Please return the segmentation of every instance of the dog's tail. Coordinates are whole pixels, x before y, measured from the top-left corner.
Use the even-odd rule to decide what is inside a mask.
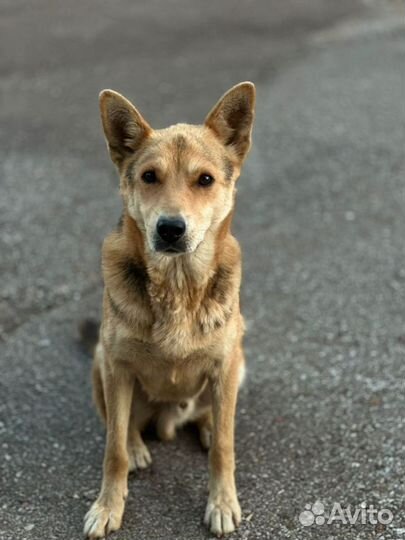
[[[94,351],[99,339],[99,335],[100,323],[93,319],[85,319],[80,322],[78,327],[80,342],[83,348],[88,354],[93,355]]]

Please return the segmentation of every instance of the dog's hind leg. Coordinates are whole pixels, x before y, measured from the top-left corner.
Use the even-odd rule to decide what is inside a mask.
[[[165,441],[170,441],[174,439],[176,435],[176,429],[179,422],[179,418],[180,414],[179,410],[179,405],[175,404],[165,404],[161,406],[157,416],[156,426],[157,434],[160,440]]]
[[[199,431],[200,441],[204,449],[208,450],[211,445],[213,425],[212,398],[210,386],[208,384],[197,398],[195,410],[192,420],[196,423]]]
[[[103,376],[102,372],[103,366],[103,349],[101,343],[98,343],[95,350],[92,369],[93,395],[93,400],[96,406],[98,412],[100,416],[104,423],[106,423],[106,406],[104,392]]]
[[[144,469],[152,463],[152,459],[149,451],[142,438],[141,433],[153,416],[156,408],[149,402],[145,393],[136,381],[131,409],[131,413],[128,431],[128,442],[129,470],[130,472],[136,469]]]
[[[158,437],[163,441],[169,441],[175,438],[177,429],[190,422],[196,422],[200,430],[200,436],[202,444],[205,448],[209,448],[210,430],[210,418],[209,414],[210,406],[204,402],[200,402],[201,395],[197,397],[186,399],[177,403],[167,403],[162,405],[159,411],[156,425]]]
[[[213,422],[212,408],[208,409],[205,409],[201,416],[196,419],[196,423],[199,431],[200,441],[204,449],[208,450],[211,445]]]

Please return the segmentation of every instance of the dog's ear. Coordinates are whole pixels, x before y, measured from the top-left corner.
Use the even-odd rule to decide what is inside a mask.
[[[244,159],[250,147],[251,141],[251,135],[254,117],[255,97],[255,87],[253,83],[249,82],[243,82],[228,90],[206,117],[205,125],[212,129],[224,144],[233,148],[241,162]]]
[[[125,98],[120,94],[111,90],[103,90],[100,94],[99,99],[102,123],[110,154],[112,161],[119,166],[125,157],[133,153],[139,146],[143,139],[151,133],[152,129],[133,105]]]

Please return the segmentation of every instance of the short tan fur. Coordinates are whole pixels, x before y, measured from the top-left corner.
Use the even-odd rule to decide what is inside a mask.
[[[172,439],[180,425],[192,421],[198,425],[202,445],[209,450],[210,473],[209,494],[204,521],[213,533],[219,535],[232,532],[242,519],[235,486],[234,422],[238,388],[244,374],[244,359],[242,345],[244,326],[239,306],[239,293],[241,277],[241,255],[238,243],[230,231],[236,190],[235,186],[244,160],[250,148],[255,102],[255,89],[253,83],[245,82],[235,86],[224,95],[208,115],[203,125],[178,124],[162,130],[153,130],[131,103],[115,91],[105,90],[100,94],[101,119],[111,158],[118,168],[123,205],[123,217],[119,226],[103,241],[102,260],[104,283],[103,317],[93,363],[93,387],[96,404],[106,426],[106,443],[102,484],[99,496],[86,515],[84,531],[89,538],[100,538],[120,527],[128,491],[127,480],[129,470],[147,467],[151,462],[151,456],[142,438],[142,431],[150,421],[156,422],[158,435],[164,440]]]

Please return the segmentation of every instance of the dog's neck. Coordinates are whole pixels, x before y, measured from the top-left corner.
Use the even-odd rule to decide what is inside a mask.
[[[169,281],[174,288],[179,292],[186,289],[204,288],[216,270],[220,261],[221,253],[220,248],[225,238],[229,233],[232,217],[232,211],[214,231],[208,231],[204,239],[194,252],[173,256],[149,252],[145,246],[144,237],[132,217],[125,213],[123,220],[123,232],[130,255],[135,259],[142,262],[147,270],[149,278],[155,285],[162,286]]]

